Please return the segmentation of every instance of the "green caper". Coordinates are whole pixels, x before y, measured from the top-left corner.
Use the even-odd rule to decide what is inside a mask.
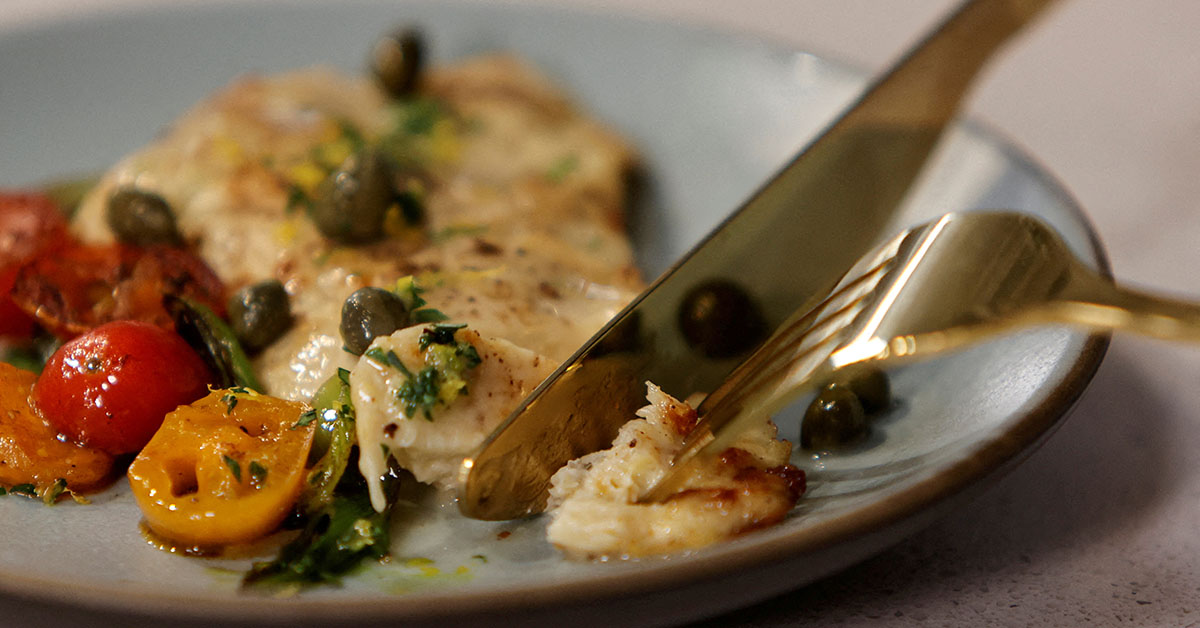
[[[158,244],[177,246],[181,245],[183,241],[177,227],[175,217],[168,203],[160,195],[134,188],[125,187],[118,190],[110,197],[107,210],[107,222],[120,242],[137,246],[148,246]]]
[[[857,395],[862,406],[867,414],[873,414],[887,409],[891,404],[891,393],[889,380],[886,374],[881,369],[871,366],[854,366],[845,368],[844,372],[834,377],[834,382],[846,386]]]
[[[244,348],[251,352],[258,352],[270,345],[289,329],[293,322],[288,295],[282,284],[276,280],[268,280],[246,287],[239,291],[231,298],[227,308],[231,327]]]
[[[402,28],[380,39],[373,48],[371,56],[372,70],[388,94],[395,98],[407,96],[414,91],[423,66],[424,44],[419,31],[411,28]]]
[[[375,287],[366,287],[356,291],[347,298],[342,308],[340,330],[346,350],[356,355],[361,355],[376,337],[390,334],[409,324],[409,311],[400,297],[390,291]]]
[[[866,435],[868,428],[866,414],[857,395],[847,387],[837,384],[832,384],[822,389],[806,410],[801,424],[800,441],[803,449],[827,449],[840,447],[853,443]]]
[[[731,281],[718,279],[705,282],[694,287],[682,300],[678,314],[678,324],[689,344],[709,358],[723,358],[736,356],[752,348],[765,338],[766,323],[757,305],[744,289]]]
[[[385,234],[384,226],[388,212],[396,201],[396,194],[393,184],[394,167],[389,157],[380,151],[368,149],[350,157],[319,186],[311,212],[311,216],[316,226],[325,236],[344,244],[364,244],[381,239]]]

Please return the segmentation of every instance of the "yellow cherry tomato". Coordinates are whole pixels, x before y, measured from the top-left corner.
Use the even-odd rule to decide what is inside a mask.
[[[0,362],[0,487],[8,488],[29,483],[39,492],[49,489],[59,479],[64,480],[66,487],[75,492],[85,492],[99,489],[108,484],[112,477],[113,457],[103,452],[79,446],[59,440],[56,431],[49,427],[30,404],[31,389],[37,377],[34,373]]]
[[[296,425],[307,406],[241,389],[217,390],[188,406],[182,406],[166,416],[162,426],[129,467],[128,475],[134,494],[151,531],[164,538],[180,544],[208,547],[251,541],[272,532],[285,517],[298,497],[306,471],[305,465],[314,432],[313,424]]]

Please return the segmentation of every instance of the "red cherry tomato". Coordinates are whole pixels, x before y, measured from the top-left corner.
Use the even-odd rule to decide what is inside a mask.
[[[205,395],[210,375],[198,355],[176,334],[141,321],[117,321],[102,325],[68,342],[52,355],[34,387],[32,395],[34,404],[53,428],[79,443],[112,454],[130,453],[140,450],[160,426],[166,414]]]
[[[67,242],[66,222],[55,203],[43,195],[0,191],[0,337],[26,338],[33,333],[34,320],[13,302],[11,294],[18,268],[41,254],[51,251]]]

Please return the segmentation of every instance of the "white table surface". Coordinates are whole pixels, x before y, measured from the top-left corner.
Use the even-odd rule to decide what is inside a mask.
[[[1200,626],[1200,384],[1200,350],[1118,335],[1091,386],[1065,425],[1022,465],[966,507],[874,559],[814,585],[703,624],[717,626],[1083,625]],[[1200,3],[1193,0],[1063,0],[1062,5],[1012,47],[981,81],[969,105],[971,114],[992,123],[1031,153],[1066,186],[1088,212],[1107,247],[1116,276],[1123,282],[1200,297]],[[878,70],[955,2],[951,0],[563,0],[559,2],[716,25],[798,44]],[[0,24],[46,19],[67,11],[104,11],[144,0],[0,0]],[[0,626],[44,625],[30,609],[0,598]],[[88,616],[71,614],[54,621],[83,622]]]

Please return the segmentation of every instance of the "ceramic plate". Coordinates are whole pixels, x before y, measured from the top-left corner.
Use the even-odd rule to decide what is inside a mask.
[[[566,563],[544,540],[542,519],[500,524],[463,520],[445,499],[426,494],[396,519],[392,562],[371,567],[338,588],[321,588],[287,599],[240,594],[236,572],[245,563],[209,561],[168,554],[149,547],[138,531],[139,513],[123,481],[85,506],[65,504],[50,508],[30,500],[0,497],[0,588],[8,605],[31,599],[42,609],[92,608],[85,617],[170,616],[178,621],[211,618],[298,622],[494,623],[661,624],[705,616],[794,588],[865,558],[919,528],[1027,453],[1058,422],[1085,386],[1103,354],[1105,339],[1067,330],[1049,329],[1019,334],[943,360],[893,372],[897,404],[861,448],[816,458],[797,452],[792,461],[809,472],[811,490],[784,523],[693,554],[627,563]],[[325,4],[182,5],[56,20],[0,34],[0,185],[11,186],[102,168],[152,138],[156,131],[191,104],[241,73],[328,64],[359,71],[370,41],[394,24],[410,21],[425,28],[437,61],[493,50],[515,50],[546,70],[591,111],[629,137],[642,151],[649,180],[633,211],[641,267],[651,278],[707,231],[862,90],[862,74],[808,53],[734,36],[666,24],[543,8],[383,1]],[[1059,229],[1076,252],[1098,268],[1105,263],[1084,216],[1054,181],[992,131],[968,121],[952,130],[896,227],[949,211],[1010,207],[1037,214]],[[779,419],[782,434],[793,439],[799,430],[794,410]]]

